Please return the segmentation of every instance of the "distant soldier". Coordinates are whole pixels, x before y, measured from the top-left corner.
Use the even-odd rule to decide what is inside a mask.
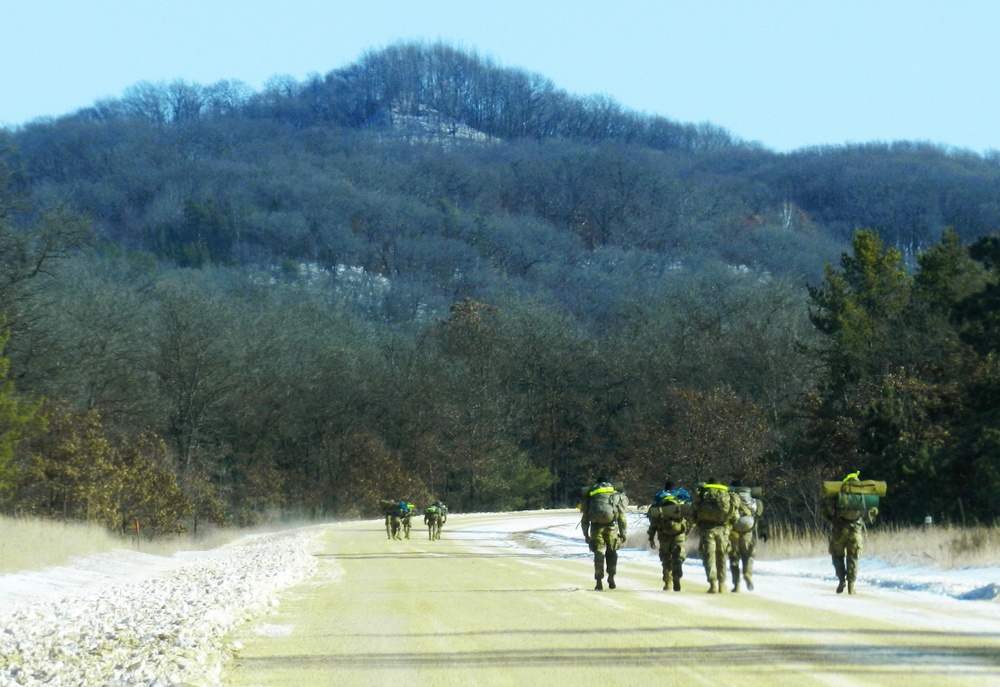
[[[865,485],[871,485],[871,489],[865,489],[859,479],[859,472],[854,472],[843,478],[840,492],[826,498],[822,514],[831,524],[829,551],[838,580],[837,594],[842,593],[846,587],[849,594],[854,595],[859,559],[864,547],[864,530],[867,523],[873,522],[878,513],[878,489],[881,494],[885,494],[885,483],[866,482]]]
[[[686,538],[689,526],[685,516],[690,510],[690,495],[684,488],[675,488],[673,482],[669,480],[665,482],[663,490],[654,495],[653,502],[646,512],[650,523],[647,533],[650,546],[655,546],[657,537],[659,544],[659,556],[662,568],[663,590],[681,591],[682,566],[686,556],[685,550]]]
[[[430,540],[436,540],[440,539],[442,528],[447,519],[448,510],[445,504],[439,500],[425,508],[424,523],[428,527]]]
[[[398,503],[390,500],[382,499],[380,502],[380,509],[384,516],[386,533],[388,539],[397,539],[401,524],[398,513]]]
[[[603,580],[605,572],[605,560],[607,564],[608,586],[611,590],[616,588],[615,577],[617,571],[618,549],[627,539],[627,526],[625,517],[628,501],[624,494],[616,491],[614,487],[607,479],[602,477],[593,487],[583,489],[581,508],[581,527],[585,541],[594,555],[594,574],[596,582],[595,590],[603,590]]]
[[[730,491],[734,496],[738,510],[738,517],[730,533],[730,545],[729,560],[733,583],[733,592],[739,592],[742,566],[742,576],[748,591],[753,591],[752,575],[759,516],[763,515],[763,500],[753,495],[754,489],[742,485],[739,480],[731,480]]]
[[[410,539],[411,521],[411,517],[415,510],[415,506],[407,501],[399,501],[398,508],[398,516],[400,524],[400,527],[406,539]]]
[[[719,484],[711,478],[708,482],[700,485],[693,502],[693,514],[700,538],[699,547],[709,585],[708,593],[726,593],[726,572],[728,563],[729,541],[730,530],[737,518],[737,506],[733,496],[725,485]]]

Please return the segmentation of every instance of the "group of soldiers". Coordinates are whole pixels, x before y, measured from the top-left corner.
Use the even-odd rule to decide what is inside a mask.
[[[676,488],[669,479],[646,512],[649,517],[648,540],[650,546],[656,548],[658,544],[664,590],[680,591],[687,535],[696,527],[700,536],[699,549],[709,583],[709,593],[726,592],[727,567],[733,572],[733,591],[739,591],[741,576],[749,590],[753,589],[752,570],[755,551],[757,520],[763,512],[763,504],[759,497],[759,490],[753,490],[734,481],[730,486],[720,485],[713,479],[700,485],[693,500],[685,488]],[[584,492],[581,507],[581,528],[586,542],[594,554],[595,590],[602,590],[606,571],[609,589],[615,589],[619,547],[627,541],[627,497],[602,477],[598,483]],[[610,504],[611,516],[607,516],[605,502]]]
[[[647,510],[649,521],[647,535],[650,547],[659,549],[664,590],[680,591],[687,536],[695,529],[699,536],[699,550],[709,586],[708,593],[727,593],[727,567],[732,576],[732,592],[740,592],[742,582],[748,591],[753,591],[753,569],[760,518],[765,512],[760,489],[745,486],[735,479],[727,486],[711,478],[698,486],[693,498],[686,489],[677,487],[668,479]],[[851,473],[840,483],[824,483],[824,515],[831,523],[829,550],[838,579],[837,593],[854,594],[858,563],[863,546],[863,529],[877,514],[878,496],[886,493],[883,482],[859,482],[858,473]],[[615,589],[619,547],[627,541],[627,497],[603,477],[597,483],[582,492],[581,527],[584,538],[594,555],[595,590],[602,590],[606,572],[609,589]]]
[[[399,540],[410,538],[411,524],[412,517],[417,510],[415,505],[406,500],[395,501],[382,499],[379,504],[385,519],[386,538]],[[428,527],[428,538],[432,541],[440,539],[442,527],[447,520],[448,510],[446,505],[439,500],[425,508],[424,515],[424,525]]]
[[[760,517],[765,512],[760,489],[742,485],[739,480],[732,480],[728,486],[711,477],[707,482],[699,484],[693,495],[668,479],[647,510],[649,546],[658,549],[664,590],[681,591],[687,536],[695,529],[699,536],[699,549],[709,587],[708,593],[727,593],[727,572],[732,574],[732,592],[739,592],[743,583],[748,591],[754,590],[753,571]],[[858,472],[847,475],[841,482],[823,482],[824,506],[823,515],[831,524],[829,548],[838,582],[837,593],[854,594],[859,559],[864,546],[864,529],[878,514],[879,497],[885,494],[885,482],[860,481]],[[627,540],[627,497],[603,476],[594,485],[583,490],[581,504],[581,527],[585,541],[593,553],[595,590],[603,590],[606,575],[608,589],[615,589],[619,549]],[[388,539],[410,539],[411,519],[417,508],[408,501],[381,500],[384,519]],[[448,514],[448,508],[439,500],[425,508],[424,519],[430,541],[439,539]]]

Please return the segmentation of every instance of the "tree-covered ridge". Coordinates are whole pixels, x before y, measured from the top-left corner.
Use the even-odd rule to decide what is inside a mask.
[[[10,175],[0,190],[0,303],[7,318],[11,382],[4,397],[37,409],[38,431],[21,441],[3,476],[8,510],[100,519],[119,529],[138,517],[163,530],[215,520],[242,522],[291,513],[315,516],[370,512],[380,498],[443,499],[457,510],[572,505],[580,484],[608,471],[640,499],[669,476],[688,485],[713,473],[766,486],[777,516],[807,521],[819,480],[857,469],[894,485],[884,511],[888,518],[995,518],[995,334],[997,160],[915,144],[869,145],[777,155],[707,127],[689,127],[626,112],[604,100],[569,98],[541,79],[443,46],[403,45],[365,56],[354,66],[300,83],[279,79],[258,95],[231,83],[207,87],[139,84],[119,101],[8,133]],[[516,93],[535,93],[521,104],[521,131],[511,116]]]
[[[240,84],[136,84],[121,96],[56,120],[35,122],[10,134],[25,184],[65,200],[95,220],[100,236],[185,264],[272,264],[283,258],[364,266],[370,270],[413,270],[440,254],[463,267],[486,261],[508,273],[552,258],[552,251],[525,253],[542,230],[559,234],[578,253],[606,247],[652,254],[669,262],[699,258],[753,266],[801,280],[818,281],[822,261],[835,258],[859,227],[873,228],[910,258],[952,226],[966,242],[1000,227],[1000,159],[907,142],[825,148],[778,155],[708,124],[690,125],[629,111],[606,98],[570,96],[542,77],[440,44],[408,43],[365,54],[355,64],[301,81],[276,77],[258,94]],[[428,256],[411,244],[435,245]],[[439,275],[416,274],[422,283]]]

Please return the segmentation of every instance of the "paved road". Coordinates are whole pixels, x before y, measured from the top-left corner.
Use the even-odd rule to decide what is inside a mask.
[[[753,593],[706,595],[703,576],[688,572],[682,593],[662,592],[656,566],[620,564],[618,590],[592,592],[592,566],[586,553],[558,555],[531,545],[519,531],[576,519],[574,511],[545,514],[451,515],[441,541],[428,542],[425,529],[414,528],[411,541],[387,541],[380,521],[333,524],[315,543],[320,565],[317,577],[284,593],[280,609],[245,626],[231,637],[244,645],[224,682],[234,687],[337,685],[404,685],[408,687],[466,685],[724,685],[1000,685],[1000,616],[989,606],[980,616],[957,603],[943,604],[919,595],[868,588],[855,597],[837,596],[827,581],[760,577]]]

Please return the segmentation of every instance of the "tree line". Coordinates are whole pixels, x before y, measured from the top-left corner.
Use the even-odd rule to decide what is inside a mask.
[[[153,533],[214,522],[251,523],[263,518],[371,514],[385,495],[420,502],[441,498],[458,510],[574,505],[581,485],[608,471],[640,500],[668,475],[681,484],[724,474],[766,486],[775,515],[800,523],[814,520],[815,486],[848,470],[891,482],[888,520],[992,520],[996,513],[994,304],[997,160],[925,145],[898,143],[815,150],[779,156],[705,126],[690,128],[626,112],[606,101],[570,98],[540,78],[438,45],[417,44],[367,54],[354,66],[300,83],[277,78],[259,95],[232,83],[208,87],[139,84],[118,101],[9,132],[0,197],[0,311],[5,315],[5,385],[0,400],[0,496],[5,511],[102,521],[121,531],[140,518]],[[675,137],[650,137],[658,125]]]
[[[4,510],[101,521],[121,530],[140,518],[153,533],[211,522],[253,523],[263,518],[370,514],[384,495],[403,495],[415,502],[442,498],[461,511],[574,505],[580,485],[607,471],[640,498],[668,476],[689,485],[713,475],[732,475],[767,488],[775,515],[808,523],[818,482],[855,469],[893,485],[884,514],[891,520],[991,520],[996,507],[997,370],[995,360],[996,238],[963,248],[953,232],[920,257],[916,275],[907,275],[899,251],[884,246],[875,232],[859,232],[852,249],[806,297],[793,285],[734,271],[679,276],[644,296],[617,328],[588,327],[554,302],[510,293],[489,303],[464,297],[443,314],[403,325],[366,319],[336,280],[217,268],[167,268],[136,254],[76,253],[32,277],[22,299],[10,308],[7,382],[2,399]]]

